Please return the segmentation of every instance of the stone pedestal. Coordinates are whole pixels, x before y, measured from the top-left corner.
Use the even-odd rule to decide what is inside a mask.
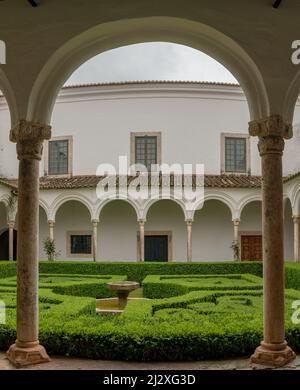
[[[261,342],[261,346],[257,347],[254,353],[251,357],[251,363],[257,364],[276,367],[280,367],[285,365],[294,359],[296,356],[292,349],[287,345],[286,341],[282,342],[284,343],[276,344],[272,343],[268,344],[264,342]]]
[[[17,339],[15,344],[10,347],[7,353],[8,358],[14,365],[21,366],[37,363],[48,362],[49,358],[44,348],[39,344],[38,337],[38,243],[39,203],[39,161],[42,155],[43,143],[44,139],[50,139],[51,133],[50,127],[22,120],[15,128],[11,130],[10,137],[11,141],[17,143],[17,151],[19,162],[18,203],[18,240],[17,263]]]
[[[284,309],[284,258],[283,235],[283,193],[282,170],[282,157],[284,146],[284,138],[290,137],[291,131],[290,127],[283,122],[281,117],[276,114],[265,119],[250,122],[250,134],[259,137],[258,147],[262,161],[262,214],[263,236],[263,272],[264,294],[264,339],[251,358],[251,362],[265,365],[280,366],[284,365],[294,358],[295,354],[287,345],[285,341]]]

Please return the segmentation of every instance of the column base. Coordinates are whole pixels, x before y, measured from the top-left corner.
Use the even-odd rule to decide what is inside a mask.
[[[279,344],[270,344],[262,342],[260,346],[256,348],[255,353],[251,356],[250,361],[251,363],[263,365],[267,366],[280,367],[285,365],[294,359],[295,359],[296,355],[292,349],[288,346],[286,342]]]
[[[10,346],[9,350],[6,353],[8,360],[17,367],[20,367],[35,364],[50,362],[50,359],[44,347],[37,342],[29,343],[23,343],[16,341],[16,343]]]

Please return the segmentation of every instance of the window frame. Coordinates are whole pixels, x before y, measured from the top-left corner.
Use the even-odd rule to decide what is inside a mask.
[[[68,258],[92,258],[93,254],[93,234],[92,230],[88,230],[86,231],[67,231],[66,234],[66,246],[67,244],[66,253]],[[72,253],[71,250],[71,236],[91,236],[91,253]]]
[[[53,137],[49,140],[45,141],[45,145],[44,146],[45,150],[44,155],[44,174],[45,176],[56,177],[68,177],[72,176],[73,172],[73,137],[71,136],[60,136],[56,137]],[[68,171],[67,173],[57,174],[49,174],[49,142],[53,142],[51,141],[68,141]]]
[[[249,134],[241,133],[221,133],[221,174],[245,175],[251,175],[251,168],[250,149],[250,136]],[[226,168],[226,153],[225,142],[226,138],[230,138],[245,139],[246,147],[246,167],[245,171],[242,172],[238,171],[227,171]]]
[[[136,164],[136,138],[141,137],[156,137],[157,141],[156,148],[157,160],[156,164],[160,166],[162,162],[161,155],[161,151],[162,147],[161,146],[161,132],[156,132],[150,131],[152,132],[131,132],[130,135],[130,164],[131,166]]]

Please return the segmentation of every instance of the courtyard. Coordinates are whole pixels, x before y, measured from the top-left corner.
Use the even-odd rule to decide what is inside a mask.
[[[245,360],[251,353],[262,337],[263,328],[262,303],[262,263],[242,263],[237,262],[217,263],[170,264],[154,263],[137,264],[131,263],[92,263],[40,262],[39,291],[40,340],[51,355],[85,359],[100,360],[99,364],[110,365],[109,361],[151,362],[150,367],[161,367],[152,362],[178,362],[197,362],[218,359],[236,359],[229,361],[223,361],[219,367],[245,367]],[[6,304],[6,324],[0,327],[0,349],[4,351],[12,344],[16,336],[16,287],[15,264],[3,261],[0,265],[0,290],[2,299]],[[294,302],[300,300],[300,266],[293,264],[286,264],[285,316],[286,338],[294,351],[300,352],[299,321]],[[123,312],[118,315],[96,315],[97,300],[116,296],[108,287],[106,283],[127,280],[139,282],[142,287],[130,294],[128,302]],[[193,363],[194,368],[209,367],[209,362],[202,365]],[[279,368],[282,364],[279,358],[275,365]],[[97,367],[97,362],[90,361],[91,366]],[[78,364],[89,364],[84,361],[76,360]],[[68,364],[68,360],[64,360],[64,366]],[[290,363],[296,368],[296,363]],[[130,364],[123,366],[130,368]]]

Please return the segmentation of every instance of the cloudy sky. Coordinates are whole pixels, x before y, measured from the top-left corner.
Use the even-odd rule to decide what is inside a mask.
[[[146,80],[175,80],[233,82],[237,82],[230,72],[220,64],[210,57],[205,54],[191,48],[185,46],[169,43],[158,42],[156,43],[148,43],[126,46],[105,52],[93,58],[78,68],[66,83],[68,85],[91,83],[127,81]]]

